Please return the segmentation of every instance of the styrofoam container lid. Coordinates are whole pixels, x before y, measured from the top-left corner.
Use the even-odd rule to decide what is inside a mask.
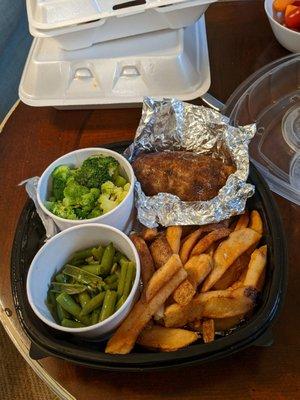
[[[86,22],[90,22],[102,19],[114,17],[124,17],[144,12],[151,9],[155,9],[164,11],[176,11],[189,5],[201,5],[213,3],[218,0],[136,0],[134,1],[124,0],[36,0],[26,0],[28,18],[30,26],[39,29],[44,29],[46,30],[60,28],[73,25],[78,25]]]
[[[268,70],[264,68],[263,73],[258,72],[254,81],[249,85],[242,85],[236,92],[241,95],[230,113],[230,118],[235,125],[243,125],[255,122],[257,126],[257,132],[250,145],[250,156],[253,162],[263,174],[272,190],[282,196],[300,206],[300,54],[289,56],[276,63]],[[235,92],[232,96],[236,98],[237,94]]]
[[[167,97],[175,97],[181,100],[190,100],[198,97],[207,92],[210,85],[210,73],[204,15],[197,23],[184,29],[160,31],[121,39],[94,45],[85,49],[73,51],[65,51],[59,48],[54,39],[36,39],[33,44],[24,69],[19,89],[19,96],[24,103],[34,106],[84,106],[127,105],[141,103],[145,95],[161,99]]]

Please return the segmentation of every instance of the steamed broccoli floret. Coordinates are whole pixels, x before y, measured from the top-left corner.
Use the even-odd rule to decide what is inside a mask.
[[[121,175],[117,175],[114,181],[114,184],[119,187],[124,187],[125,184],[127,184],[127,180],[123,177]]]
[[[118,204],[116,200],[111,200],[108,194],[101,194],[98,201],[99,201],[100,208],[103,210],[103,214],[104,214],[110,211],[115,208]]]
[[[102,215],[103,213],[99,207],[98,206],[96,207],[89,213],[88,218],[94,218]]]
[[[110,181],[108,181],[101,185],[101,190],[102,194],[100,196],[98,201],[99,201],[100,208],[102,209],[104,214],[110,211],[123,201],[127,194],[130,187],[130,184],[128,184],[124,185],[124,188],[115,185]]]
[[[51,175],[52,175],[52,192],[53,198],[54,196],[56,200],[62,200],[64,196],[64,191],[66,184],[67,181],[71,173],[70,171],[71,171],[69,167],[65,165],[60,165],[54,169]]]
[[[103,183],[115,177],[118,172],[119,166],[118,162],[112,157],[92,156],[85,160],[80,168],[76,172],[75,178],[78,183],[89,188],[100,188]]]
[[[62,218],[74,220],[78,219],[73,209],[69,206],[65,206],[62,202],[58,201],[58,202],[52,204],[51,209],[50,211],[57,216]]]
[[[116,187],[113,182],[109,181],[107,181],[101,185],[101,190],[102,194],[106,194],[109,195],[113,194],[114,191]]]
[[[89,189],[79,184],[72,178],[70,179],[69,179],[63,193],[64,195],[63,202],[65,206],[80,206],[81,202],[82,196],[89,193]]]

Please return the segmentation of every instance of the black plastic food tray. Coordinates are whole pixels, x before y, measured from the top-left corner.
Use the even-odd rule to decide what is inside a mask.
[[[251,345],[267,345],[270,341],[270,326],[281,309],[287,284],[287,262],[286,245],[279,212],[271,193],[265,182],[255,168],[251,165],[249,181],[256,186],[256,193],[248,202],[247,206],[251,209],[258,209],[263,217],[264,221],[266,234],[263,240],[268,246],[268,262],[266,280],[260,303],[251,319],[228,335],[217,339],[211,343],[205,344],[198,342],[178,351],[169,353],[154,353],[136,346],[131,354],[125,355],[110,355],[104,353],[106,342],[90,342],[79,339],[69,334],[57,331],[49,327],[39,320],[32,310],[28,302],[26,292],[26,280],[29,267],[34,256],[45,240],[45,230],[36,212],[33,202],[29,200],[24,208],[19,220],[13,244],[11,260],[11,284],[16,311],[21,324],[32,344],[30,354],[33,359],[43,358],[50,355],[83,365],[102,369],[134,371],[157,369],[201,363],[230,355]],[[130,143],[123,143],[106,146],[120,152]]]

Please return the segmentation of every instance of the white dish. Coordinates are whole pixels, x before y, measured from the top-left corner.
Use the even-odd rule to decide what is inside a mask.
[[[284,26],[277,21],[276,20],[273,15],[273,0],[265,0],[264,7],[265,5],[265,10],[274,34],[280,44],[287,49],[292,52],[296,53],[300,52],[300,32],[295,31],[288,28]]]
[[[100,148],[87,148],[85,149],[75,150],[59,158],[50,164],[40,177],[37,188],[37,196],[38,204],[45,213],[52,218],[60,230],[64,230],[71,227],[78,225],[94,223],[99,223],[112,226],[123,231],[128,231],[132,222],[132,215],[134,207],[134,184],[135,178],[133,170],[129,162],[120,154],[111,150]],[[95,218],[80,220],[71,220],[58,217],[49,211],[44,205],[51,194],[51,187],[52,183],[51,176],[52,171],[59,165],[63,164],[75,167],[80,167],[83,161],[93,155],[100,155],[111,156],[119,162],[123,175],[130,181],[130,190],[125,198],[116,208],[105,214]]]
[[[135,36],[94,45],[86,49],[74,51],[62,51],[53,39],[35,39],[28,57],[23,73],[19,89],[19,96],[24,103],[33,106],[53,106],[59,108],[88,108],[134,106],[142,103],[144,96],[150,96],[157,99],[170,98],[176,98],[187,101],[197,98],[206,93],[210,85],[210,73],[204,16],[197,23],[187,28],[178,30],[167,30]]]
[[[98,339],[109,334],[123,321],[130,311],[139,292],[140,272],[140,261],[136,250],[133,244],[125,234],[115,228],[99,224],[88,224],[74,227],[59,233],[52,238],[38,251],[31,264],[28,272],[27,281],[27,294],[30,305],[37,316],[45,323],[49,326],[58,330],[71,333],[75,335],[89,339]],[[46,304],[47,293],[52,278],[64,265],[74,252],[100,244],[107,245],[112,242],[116,248],[127,256],[130,260],[135,262],[136,268],[136,273],[134,282],[130,293],[124,304],[111,316],[102,322],[83,328],[68,328],[58,325],[54,320]]]

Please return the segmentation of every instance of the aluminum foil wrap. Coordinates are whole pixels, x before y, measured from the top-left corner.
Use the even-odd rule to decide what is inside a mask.
[[[249,162],[248,145],[256,130],[255,124],[239,127],[229,126],[229,119],[215,110],[201,106],[197,106],[172,99],[157,101],[151,98],[144,98],[142,115],[133,144],[125,150],[124,154],[131,163],[140,154],[145,152],[168,151],[180,150],[191,151],[198,154],[207,154],[225,161],[232,160],[237,170],[228,177],[226,184],[219,191],[217,196],[208,201],[184,202],[174,195],[166,193],[160,193],[154,196],[146,196],[139,182],[135,182],[135,200],[139,222],[148,227],[179,225],[201,225],[220,221],[243,212],[245,208],[246,200],[254,194],[254,186],[246,182],[249,172]]]

